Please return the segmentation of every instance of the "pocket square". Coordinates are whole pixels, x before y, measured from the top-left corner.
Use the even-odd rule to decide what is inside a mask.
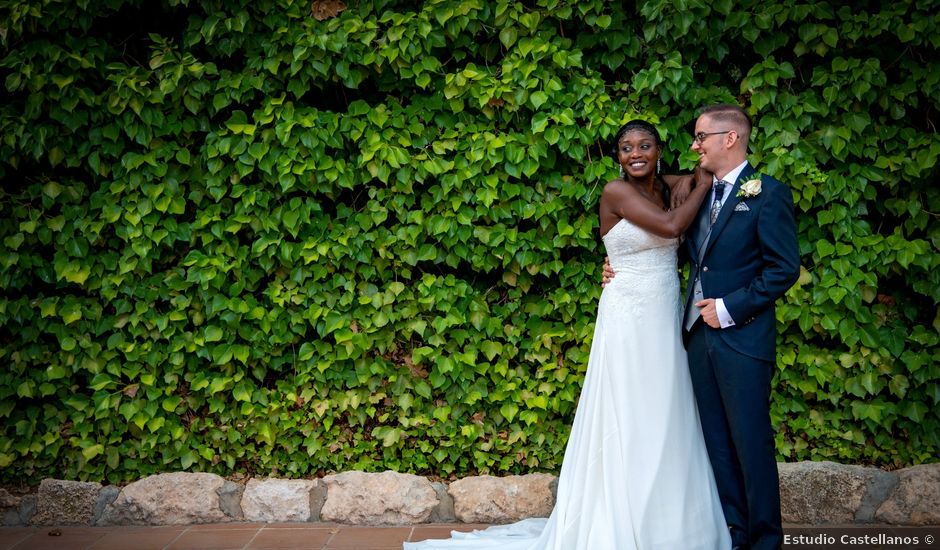
[[[750,209],[745,202],[739,202],[735,207],[733,211],[737,212],[742,211],[750,211]]]

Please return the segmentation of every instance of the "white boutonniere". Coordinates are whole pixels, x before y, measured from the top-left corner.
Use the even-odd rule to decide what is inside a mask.
[[[741,185],[736,195],[737,197],[750,198],[759,195],[762,189],[761,186],[761,181],[759,176],[746,181]]]

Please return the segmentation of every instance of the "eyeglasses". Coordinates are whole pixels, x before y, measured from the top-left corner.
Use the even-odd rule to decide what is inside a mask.
[[[696,143],[700,144],[704,142],[707,137],[712,135],[727,134],[732,131],[720,131],[718,132],[700,132],[694,135],[694,139]]]

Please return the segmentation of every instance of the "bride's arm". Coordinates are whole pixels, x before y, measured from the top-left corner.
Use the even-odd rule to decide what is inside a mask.
[[[689,190],[692,188],[694,180],[694,174],[664,174],[660,176],[670,189],[671,192],[675,192],[684,186]]]
[[[601,197],[602,209],[605,205],[617,215],[650,232],[662,237],[673,238],[680,236],[692,222],[704,198],[710,189],[708,185],[699,185],[694,188],[683,204],[669,211],[664,211],[651,201],[646,198],[630,185],[621,180],[614,180],[607,184]]]
[[[688,197],[693,187],[695,177],[691,174],[680,175],[664,174],[662,179],[670,189],[670,208],[676,208],[682,204]]]
[[[697,166],[692,174],[673,175],[669,174],[662,175],[662,179],[666,183],[670,190],[670,207],[674,209],[679,207],[689,196],[694,186],[707,182],[712,180],[712,174],[703,170]]]

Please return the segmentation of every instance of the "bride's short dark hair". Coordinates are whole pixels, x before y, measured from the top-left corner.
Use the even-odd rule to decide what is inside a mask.
[[[617,133],[613,142],[610,152],[614,159],[617,160],[620,139],[628,132],[636,130],[644,132],[652,136],[659,147],[663,145],[658,131],[654,125],[646,121],[638,119],[633,119],[622,126]]]

